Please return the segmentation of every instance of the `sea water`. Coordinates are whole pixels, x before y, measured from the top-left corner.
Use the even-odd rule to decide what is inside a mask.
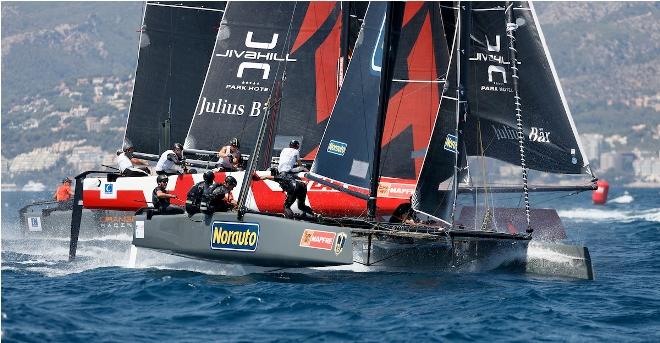
[[[77,261],[67,263],[68,239],[26,240],[17,235],[17,208],[44,194],[12,192],[2,193],[2,341],[7,342],[127,342],[340,341],[489,341],[660,342],[660,192],[656,189],[629,189],[626,198],[601,206],[592,205],[588,193],[570,197],[551,195],[537,198],[534,207],[557,208],[571,241],[589,246],[596,275],[595,281],[575,280],[513,273],[499,269],[476,273],[439,273],[373,272],[363,267],[298,272],[268,271],[196,261],[140,250],[133,268],[129,268],[130,236],[120,234],[82,240],[79,245]],[[612,189],[609,197],[616,199],[624,195],[624,190]]]

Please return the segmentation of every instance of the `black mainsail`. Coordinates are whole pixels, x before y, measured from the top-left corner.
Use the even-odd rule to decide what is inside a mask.
[[[294,137],[301,141],[301,155],[312,153],[319,140],[337,94],[339,69],[341,14],[339,2],[232,2],[228,6],[219,31],[216,44],[206,78],[185,143],[186,149],[215,150],[227,143],[233,137],[241,138],[241,151],[251,151],[254,147],[262,117],[269,106],[277,106],[273,131],[284,137]],[[272,94],[278,94],[277,99],[269,99]]]
[[[526,2],[471,2],[456,9],[460,12],[452,59],[448,75],[448,87],[443,96],[441,107],[424,163],[413,201],[414,209],[451,224],[455,210],[458,180],[466,155],[490,157],[513,164],[521,165],[523,170],[523,188],[528,209],[526,168],[552,173],[571,174],[591,173],[543,37],[533,7]],[[507,21],[506,5],[512,12],[511,22]],[[452,127],[442,125],[443,121],[451,126],[451,117],[455,120],[453,127],[456,131],[452,133]],[[449,163],[448,151],[456,157],[453,163]],[[448,163],[453,175],[446,174]],[[518,61],[516,66],[509,65],[512,60]],[[507,29],[512,33],[507,37]]]
[[[130,142],[138,152],[157,155],[169,147],[171,143],[185,139],[210,59],[218,28],[226,2],[215,1],[205,2],[184,2],[151,1],[146,3],[141,30],[137,70],[124,140]]]
[[[564,96],[533,7],[526,2],[512,2],[514,19],[517,26],[515,40],[518,63],[520,101],[522,107],[525,154],[525,161],[528,168],[545,172],[568,174],[590,173],[588,162],[576,131],[568,105]],[[520,164],[515,103],[513,99],[513,75],[510,69],[509,53],[505,22],[505,2],[474,2],[472,6],[472,13],[467,23],[470,34],[468,51],[469,63],[467,70],[470,84],[467,90],[469,114],[465,123],[465,138],[468,155],[490,157],[514,164]]]

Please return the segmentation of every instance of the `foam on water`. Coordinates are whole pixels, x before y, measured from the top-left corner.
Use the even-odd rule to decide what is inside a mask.
[[[611,203],[624,204],[628,204],[633,202],[634,201],[634,197],[632,196],[626,191],[624,194],[624,195],[617,197],[611,200],[608,201]]]
[[[559,210],[558,213],[562,219],[567,219],[578,222],[588,221],[591,222],[612,222],[616,221],[625,223],[635,221],[639,221],[660,222],[660,208],[656,208],[645,210],[623,210],[604,208],[600,209],[592,208],[575,208],[577,209],[565,210]]]

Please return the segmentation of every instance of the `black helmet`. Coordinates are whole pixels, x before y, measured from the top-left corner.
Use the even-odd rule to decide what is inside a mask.
[[[294,139],[295,140],[291,140],[289,144],[289,147],[298,149],[300,147],[300,143],[299,141]]]
[[[65,183],[67,182],[71,183],[73,181],[68,177],[67,177],[61,181],[63,182],[61,183]]]
[[[232,138],[230,142],[231,147],[232,146],[235,146],[236,148],[240,148],[240,142],[238,138]]]
[[[182,151],[183,151],[183,146],[182,144],[177,142],[172,145],[172,149],[174,150],[179,149]]]
[[[203,175],[203,180],[207,182],[207,183],[211,183],[214,182],[215,175],[213,172],[213,171],[208,170],[210,171],[206,171]]]
[[[134,146],[131,144],[126,144],[125,146],[124,144],[123,151],[126,152],[130,150],[130,149],[134,149]]]
[[[157,178],[157,183],[163,182],[167,182],[168,180],[168,176],[166,175],[158,175]]]
[[[237,185],[237,181],[233,176],[229,175],[225,177],[225,183],[226,185],[235,187]]]

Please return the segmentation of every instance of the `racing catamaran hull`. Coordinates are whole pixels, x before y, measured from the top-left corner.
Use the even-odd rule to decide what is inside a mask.
[[[593,270],[587,248],[548,242],[535,242],[528,235],[491,232],[456,230],[439,230],[424,232],[411,232],[409,227],[404,231],[393,227],[388,230],[361,228],[303,221],[292,221],[276,216],[253,213],[246,213],[243,220],[237,220],[236,213],[225,213],[185,215],[157,215],[143,214],[136,216],[133,244],[137,247],[155,250],[170,254],[222,263],[277,268],[296,268],[319,267],[357,264],[368,266],[369,270],[408,271],[443,271],[474,272],[504,268],[523,273],[583,279],[593,279]]]
[[[156,176],[151,177],[93,178],[85,178],[83,185],[83,206],[88,209],[103,209],[127,211],[136,211],[147,206],[151,201],[152,192],[156,185]],[[366,202],[311,180],[308,184],[307,203],[315,211],[326,216],[358,216],[363,214]],[[415,186],[415,181],[411,180],[388,178],[382,177],[379,190],[378,215],[383,216],[389,216],[401,205],[408,202]],[[285,195],[280,187],[275,181],[265,181],[254,181],[248,197],[248,206],[250,210],[265,212],[282,213]],[[181,205],[185,203],[187,193],[194,184],[202,181],[202,174],[186,174],[169,177],[168,191],[177,195],[178,199],[172,204]],[[232,175],[240,184],[244,176],[244,172],[217,172],[215,178],[216,182],[222,182],[227,175]],[[239,189],[234,189],[234,198],[238,199]],[[270,172],[256,172],[261,176]],[[292,209],[298,209],[295,204]]]

